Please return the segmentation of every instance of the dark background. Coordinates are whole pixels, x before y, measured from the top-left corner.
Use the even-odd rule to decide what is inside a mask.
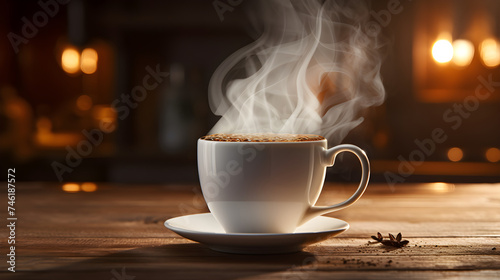
[[[208,107],[207,88],[211,75],[219,64],[232,53],[256,39],[245,13],[253,1],[158,1],[90,1],[72,0],[67,4],[54,1],[39,1],[52,4],[49,15],[38,1],[0,1],[0,93],[0,167],[4,170],[15,167],[19,181],[87,181],[133,183],[197,183],[196,158],[196,140],[207,133],[217,120]],[[498,67],[487,67],[482,64],[478,52],[478,46],[485,37],[500,37],[496,16],[500,11],[495,1],[383,1],[371,1],[372,19],[389,43],[383,50],[384,60],[382,74],[387,93],[386,103],[365,112],[365,122],[350,133],[344,142],[356,144],[366,150],[372,162],[373,181],[386,181],[388,171],[405,181],[496,182],[500,179],[499,159],[487,160],[487,149],[500,148],[500,92],[494,91],[462,119],[457,130],[442,115],[472,97],[479,83],[478,77],[500,81]],[[477,49],[470,65],[460,68],[435,63],[430,54],[432,44],[443,30],[458,38],[469,39]],[[147,66],[155,70],[158,64],[161,71],[171,73],[123,118],[110,107],[115,100],[123,107],[122,94],[130,94],[134,87],[142,85]],[[70,47],[77,49],[94,48],[98,54],[97,70],[92,74],[64,72],[61,66],[61,51]],[[350,156],[343,156],[342,163],[329,170],[328,181],[356,181],[359,176],[356,163]],[[438,128],[444,131],[447,140],[435,144],[435,151],[418,159],[416,140],[432,139],[432,131]],[[102,142],[86,150],[77,144],[87,140],[83,131],[95,131],[103,121],[117,128],[102,133]],[[26,22],[39,23],[26,41],[15,47],[11,42],[13,33],[22,37]],[[459,148],[463,154],[456,163],[450,155],[450,148]],[[89,154],[80,158],[68,155],[80,148]],[[400,174],[406,163],[414,168],[406,174]],[[220,17],[214,5],[227,8]],[[58,179],[54,165],[61,173]],[[480,25],[484,21],[489,31]]]

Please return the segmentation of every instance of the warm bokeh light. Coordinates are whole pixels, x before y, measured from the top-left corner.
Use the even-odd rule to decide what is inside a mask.
[[[492,67],[497,67],[500,63],[500,45],[497,40],[496,40],[492,38],[488,38],[483,41],[480,45],[480,54],[483,64],[487,67],[494,68]]]
[[[430,183],[431,189],[436,192],[441,193],[451,192],[455,190],[455,185],[453,184],[441,182],[438,182],[434,183]]]
[[[496,148],[489,148],[486,152],[485,157],[486,155],[486,159],[490,162],[499,162],[500,160],[500,149]]]
[[[86,182],[81,184],[81,190],[85,192],[93,192],[97,190],[97,185],[94,183],[90,182]]]
[[[82,51],[81,58],[81,69],[83,73],[88,74],[92,74],[96,72],[97,68],[98,56],[97,51],[91,48],[86,48]]]
[[[93,116],[95,120],[99,123],[100,127],[104,132],[109,133],[113,132],[116,128],[117,124],[116,125],[117,119],[117,114],[113,107],[100,105],[95,105],[93,111]]]
[[[435,42],[432,48],[432,55],[435,60],[439,63],[446,63],[450,61],[452,59],[453,55],[453,47],[449,40],[442,39]]]
[[[461,149],[457,147],[454,147],[449,149],[447,155],[449,160],[455,162],[456,162],[460,161],[463,157],[464,154],[463,153],[462,149]]]
[[[455,65],[462,67],[466,66],[470,64],[473,58],[474,54],[474,47],[471,41],[460,39],[462,40],[455,40],[453,43],[453,56],[452,60]]]
[[[68,192],[76,192],[80,191],[80,185],[75,183],[67,183],[62,186],[63,191]]]
[[[87,111],[92,107],[93,103],[92,99],[90,96],[86,95],[80,95],[76,101],[77,108],[82,111]]]
[[[67,48],[62,52],[61,61],[61,65],[64,71],[68,73],[73,74],[79,71],[80,67],[80,56],[77,50],[73,48]]]

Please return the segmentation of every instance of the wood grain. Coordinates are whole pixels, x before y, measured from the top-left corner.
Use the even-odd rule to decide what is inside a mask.
[[[348,221],[352,227],[340,236],[307,247],[300,253],[280,255],[260,255],[254,256],[226,254],[213,251],[200,244],[182,238],[162,226],[166,219],[184,214],[208,212],[198,187],[177,185],[150,186],[99,184],[96,192],[65,193],[57,184],[30,183],[18,185],[16,203],[18,222],[16,230],[16,273],[10,273],[5,268],[0,273],[1,279],[127,279],[126,275],[141,279],[391,279],[500,279],[500,184],[460,185],[426,184],[402,185],[394,189],[384,185],[371,185],[362,199],[353,206],[329,215]],[[352,185],[331,184],[326,186],[319,203],[325,205],[347,198],[356,188]],[[372,243],[370,236],[378,232],[385,234],[403,232],[403,238],[410,241],[409,245],[399,250]],[[2,229],[0,239],[5,240],[9,233]]]

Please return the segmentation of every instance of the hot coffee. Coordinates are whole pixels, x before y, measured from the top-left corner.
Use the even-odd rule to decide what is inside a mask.
[[[327,149],[327,139],[320,136],[303,134],[215,134],[202,137],[198,141],[198,170],[203,195],[210,211],[227,233],[292,233],[299,226],[316,216],[342,209],[352,204],[363,194],[369,179],[369,161],[364,152],[358,147],[351,145],[340,145]],[[350,198],[343,202],[330,206],[316,206],[324,182],[326,167],[334,165],[336,155],[342,152],[353,152],[359,159],[362,166],[361,181],[357,190]]]
[[[285,134],[263,133],[234,134],[226,134],[220,133],[218,134],[213,134],[201,137],[201,140],[215,141],[226,142],[300,142],[315,141],[324,140],[325,138],[321,136],[317,135],[309,134]]]

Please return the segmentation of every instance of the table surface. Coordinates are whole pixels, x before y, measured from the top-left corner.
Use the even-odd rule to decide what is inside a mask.
[[[6,257],[8,231],[1,230],[3,269],[0,273],[0,279],[137,279],[360,279],[500,279],[500,184],[453,185],[441,183],[419,184],[403,184],[390,188],[386,185],[371,184],[364,196],[352,207],[327,215],[347,221],[351,227],[343,234],[309,246],[299,253],[276,255],[240,255],[215,252],[200,244],[184,239],[163,226],[165,220],[176,216],[208,212],[198,187],[193,185],[172,185],[156,186],[97,184],[97,190],[90,192],[81,191],[74,193],[64,192],[60,184],[38,183],[19,183],[16,187],[16,273],[7,272]],[[327,184],[320,198],[319,204],[327,204],[347,198],[355,189],[355,185]],[[401,233],[410,243],[404,248],[394,248],[372,243],[370,236],[378,233]]]

